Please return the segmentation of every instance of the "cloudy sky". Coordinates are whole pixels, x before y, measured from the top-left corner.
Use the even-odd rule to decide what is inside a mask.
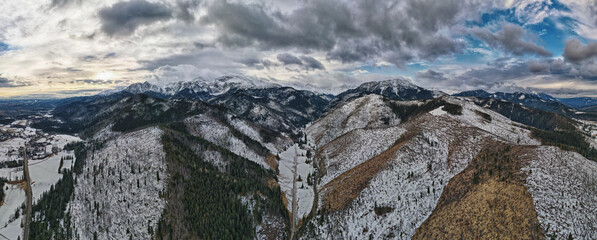
[[[402,77],[424,87],[442,90],[450,93],[481,88],[490,91],[539,91],[558,96],[597,96],[597,0],[541,0],[537,1],[491,0],[283,0],[244,1],[223,0],[7,0],[0,3],[0,98],[45,98],[95,94],[101,91],[144,81],[162,84],[173,81],[190,80],[199,76],[211,78],[229,74],[238,74],[280,83],[328,89],[336,89],[368,81]]]

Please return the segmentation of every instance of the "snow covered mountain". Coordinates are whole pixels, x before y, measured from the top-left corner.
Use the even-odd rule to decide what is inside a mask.
[[[266,82],[262,80],[249,78],[236,75],[234,76],[224,76],[213,79],[207,79],[200,77],[188,81],[184,81],[169,83],[162,86],[146,82],[133,84],[122,90],[125,92],[136,94],[142,93],[162,97],[187,97],[206,101],[215,96],[223,94],[231,90],[236,90],[257,89],[281,87],[280,85]]]
[[[278,131],[291,132],[322,115],[330,99],[328,95],[283,86],[255,79],[238,76],[225,76],[209,80],[202,78],[198,78],[188,81],[171,83],[161,87],[146,82],[133,84],[122,91],[125,93],[144,94],[157,98],[170,99],[184,99],[199,100],[228,108],[237,114],[260,124],[264,124]]]
[[[357,87],[343,92],[337,95],[330,105],[331,107],[338,106],[357,98],[370,94],[377,94],[393,100],[406,100],[427,99],[431,99],[445,94],[441,92],[428,90],[418,86],[405,79],[396,78],[382,81],[376,81],[364,83]]]
[[[571,236],[582,239],[590,239],[597,231],[591,206],[581,206],[577,200],[565,203],[556,213],[551,210],[564,193],[568,199],[596,199],[597,189],[593,186],[596,173],[589,173],[597,163],[586,158],[591,156],[568,152],[555,147],[541,146],[540,138],[545,145],[548,137],[539,135],[537,130],[527,130],[529,127],[513,121],[503,115],[478,105],[470,100],[447,97],[431,100],[409,101],[390,101],[383,104],[373,96],[365,96],[334,110],[307,127],[308,136],[317,148],[314,161],[318,170],[315,181],[319,196],[309,222],[303,224],[301,239],[430,239],[473,238],[477,236],[494,236],[498,238],[542,238]],[[546,170],[540,163],[553,164],[556,169],[565,168],[555,155],[569,157],[588,166],[576,172],[565,170],[569,175],[565,177],[557,171]],[[550,178],[571,189],[558,188],[558,192],[548,192],[551,182]],[[392,120],[381,123],[372,121],[382,116]],[[565,216],[577,216],[578,222]],[[583,193],[574,189],[588,189]],[[579,226],[583,221],[591,224]]]
[[[577,119],[525,105],[556,102],[539,94],[470,92],[452,96],[424,89],[400,79],[367,83],[333,97],[288,87],[258,83],[238,77],[225,77],[212,80],[199,79],[161,86],[145,83],[135,84],[120,92],[60,101],[50,117],[32,120],[31,126],[44,130],[77,134],[84,140],[69,147],[69,153],[76,157],[70,174],[60,174],[64,180],[49,190],[49,196],[64,194],[64,210],[49,210],[37,205],[35,223],[38,229],[49,229],[44,236],[49,239],[219,239],[227,237],[249,239],[450,239],[458,238],[533,239],[557,238],[592,239],[597,233],[597,169],[597,122]],[[4,233],[20,227],[13,223]],[[11,196],[10,207],[19,206]],[[8,194],[19,193],[13,186]]]

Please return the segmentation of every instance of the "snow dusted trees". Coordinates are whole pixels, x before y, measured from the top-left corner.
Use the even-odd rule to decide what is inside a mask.
[[[162,139],[166,156],[169,166],[176,166],[169,169],[172,177],[168,179],[170,186],[181,186],[184,190],[179,192],[170,190],[165,195],[174,198],[167,201],[174,205],[167,205],[155,231],[156,239],[176,239],[182,237],[181,228],[189,234],[200,239],[249,239],[255,237],[255,226],[261,222],[265,215],[273,215],[283,216],[283,219],[289,219],[282,203],[280,188],[276,186],[269,186],[267,182],[275,177],[275,172],[263,168],[257,164],[210,143],[201,138],[178,132],[167,130]],[[189,147],[198,145],[203,149],[213,149],[219,151],[227,165],[223,171],[219,169],[209,162],[203,160]],[[238,196],[254,196],[252,210],[248,209]],[[183,215],[175,221],[164,219],[176,211],[182,205],[185,210],[179,213]]]

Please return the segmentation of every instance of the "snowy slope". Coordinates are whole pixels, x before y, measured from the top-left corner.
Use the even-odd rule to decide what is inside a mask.
[[[70,204],[70,209],[75,236],[85,239],[92,239],[95,232],[99,239],[128,239],[131,235],[133,239],[149,239],[148,226],[155,227],[164,207],[165,201],[158,195],[164,190],[167,177],[164,160],[165,156],[161,142],[162,131],[158,128],[152,127],[134,132],[121,135],[106,142],[103,148],[88,155],[86,165],[82,173],[78,175],[74,198]],[[160,180],[156,179],[159,172]]]
[[[431,117],[429,114],[410,126],[403,126],[407,129],[418,128],[418,133],[404,144],[399,150],[391,154],[387,163],[380,172],[376,174],[358,196],[346,207],[341,210],[330,213],[326,218],[323,225],[316,227],[317,238],[365,239],[371,237],[375,239],[410,239],[419,225],[431,214],[444,188],[452,177],[464,169],[481,148],[481,143],[488,139],[497,139],[486,132],[470,128],[466,129],[459,127],[460,122],[446,118]],[[390,207],[391,211],[379,217],[374,210],[375,206]],[[324,198],[328,191],[324,187],[320,194],[320,200]],[[318,207],[325,207],[321,200]],[[465,135],[460,134],[465,131],[471,131]]]
[[[313,140],[316,146],[320,147],[343,134],[355,129],[369,127],[378,127],[398,124],[401,121],[393,114],[391,109],[386,104],[381,96],[377,95],[367,95],[343,105],[329,112],[323,117],[306,127],[306,132]],[[383,118],[387,118],[387,124],[385,123]]]
[[[19,215],[22,215],[22,212],[20,208],[24,203],[26,199],[25,193],[21,187],[21,185],[8,185],[8,183],[5,187],[5,194],[6,194],[3,205],[0,208],[0,234],[10,239],[16,239],[21,236],[23,230],[20,226],[20,224],[23,216],[19,216],[19,218],[15,218],[15,212],[19,210]]]
[[[595,239],[597,235],[597,163],[586,159],[578,153],[563,151],[555,147],[538,147],[521,156],[529,164],[521,170],[529,173],[526,180],[530,192],[533,198],[541,225],[548,235],[553,233],[559,238],[566,238],[571,234],[574,239]]]
[[[374,128],[370,126],[368,120],[370,116],[383,117],[393,116],[393,113],[374,108],[388,108],[384,105],[369,105],[365,111],[355,111],[357,104],[376,97],[367,95],[334,110],[307,128],[310,138],[321,141],[316,159],[321,162],[322,174],[318,185],[319,193],[318,210],[329,211],[325,196],[345,198],[350,195],[331,195],[339,189],[350,187],[352,178],[346,179],[342,176],[360,176],[371,173],[365,164],[370,161],[379,161],[383,155],[382,167],[366,181],[364,187],[348,205],[330,212],[323,217],[319,215],[314,218],[310,225],[315,235],[304,235],[303,238],[336,239],[410,239],[418,228],[433,211],[444,188],[452,177],[461,172],[479,152],[484,144],[493,141],[499,141],[514,144],[537,145],[541,143],[531,137],[529,131],[499,114],[463,100],[450,97],[442,97],[445,101],[462,107],[462,115],[452,115],[440,107],[402,123],[397,120],[396,126],[378,125]],[[340,128],[338,122],[348,122],[350,118],[361,120],[342,136],[337,133],[322,135],[322,129],[329,129]],[[391,210],[385,213],[376,212],[375,207],[384,207]],[[415,102],[398,102],[399,104],[422,105]],[[396,145],[399,139],[406,142]],[[328,121],[326,128],[323,121]]]
[[[463,106],[462,115],[445,115],[457,119],[464,125],[470,125],[486,131],[500,137],[505,141],[515,144],[526,145],[540,145],[539,141],[531,137],[530,131],[521,127],[523,125],[512,121],[500,114],[476,105],[472,102],[470,102],[465,99],[462,100],[457,98],[443,97],[446,101]],[[483,113],[490,116],[491,120],[489,121],[480,116],[477,112]]]
[[[265,147],[273,154],[275,154],[282,151],[284,147],[291,145],[292,141],[288,138],[284,137],[283,135],[270,142],[266,142],[263,138],[259,132],[259,128],[264,128],[248,121],[238,118],[234,118],[229,116],[228,119],[230,124],[237,130],[248,137],[261,143]]]
[[[265,156],[261,156],[249,147],[240,139],[233,135],[229,127],[211,117],[204,115],[197,115],[186,119],[185,118],[185,123],[190,132],[195,135],[203,138],[215,144],[225,148],[238,155],[246,158],[258,164],[267,169],[269,169],[269,167],[265,161]],[[219,164],[216,162],[211,162],[215,165]],[[245,129],[245,132],[252,133]]]
[[[323,168],[326,174],[320,178],[319,186],[320,188],[344,172],[353,168],[359,164],[378,155],[392,146],[395,142],[406,130],[398,126],[393,126],[395,127],[358,129],[353,130],[339,137],[322,147],[318,150],[319,156],[323,161]]]

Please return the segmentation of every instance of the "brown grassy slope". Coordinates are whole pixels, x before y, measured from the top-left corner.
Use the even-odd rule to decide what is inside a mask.
[[[275,171],[276,172],[278,172],[278,161],[276,160],[276,156],[270,153],[269,152],[265,159],[265,161],[271,169]]]
[[[487,146],[469,165],[466,169],[451,179],[444,190],[436,208],[431,215],[417,230],[413,239],[543,239],[544,234],[539,224],[532,197],[523,183],[525,178],[524,174],[520,172],[521,163],[517,156],[525,147],[512,147],[499,143],[494,143]]]
[[[358,197],[361,192],[368,184],[371,179],[380,171],[385,167],[387,162],[395,157],[398,150],[411,139],[416,135],[416,132],[407,132],[398,140],[394,146],[375,157],[362,163],[351,169],[343,173],[327,184],[321,190],[323,206],[327,211],[336,211],[342,209],[350,204],[354,199]]]

